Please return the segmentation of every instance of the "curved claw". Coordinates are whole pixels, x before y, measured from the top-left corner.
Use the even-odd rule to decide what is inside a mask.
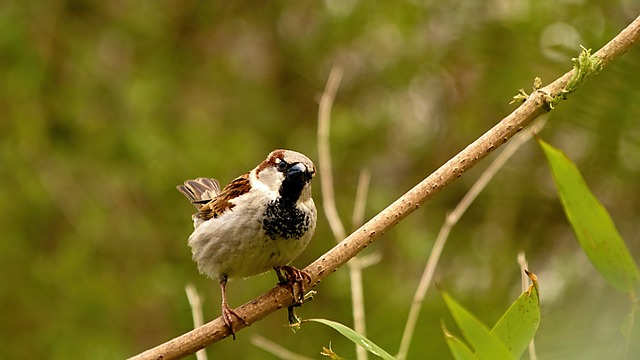
[[[305,290],[304,281],[305,279],[309,285],[312,282],[311,276],[308,272],[296,268],[292,266],[285,265],[283,266],[278,266],[274,267],[280,283],[289,287],[295,300],[294,306],[298,306],[303,303]],[[296,284],[299,289],[296,292]]]
[[[233,325],[234,323],[233,317],[239,320],[246,325],[249,325],[243,318],[232,309],[228,305],[225,301],[222,305],[222,318],[225,324],[230,331],[234,340],[236,338],[235,334],[235,330]]]

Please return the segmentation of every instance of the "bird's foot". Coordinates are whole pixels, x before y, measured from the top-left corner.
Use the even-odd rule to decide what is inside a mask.
[[[309,273],[291,266],[285,265],[283,266],[278,266],[274,268],[276,272],[280,284],[288,286],[290,289],[295,302],[292,306],[301,306],[304,300],[305,288],[304,281],[311,285],[311,277]]]
[[[234,323],[234,316],[238,320],[242,322],[246,326],[249,324],[238,314],[225,303],[222,303],[222,318],[225,324],[230,331],[234,341],[236,337],[235,334],[235,330],[233,325]]]

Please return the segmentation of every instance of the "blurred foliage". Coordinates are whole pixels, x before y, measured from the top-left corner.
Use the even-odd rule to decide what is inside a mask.
[[[640,273],[637,265],[633,259],[607,211],[593,195],[573,162],[560,150],[546,143],[542,139],[537,139],[546,157],[550,167],[560,200],[567,218],[580,245],[592,264],[612,287],[619,291],[629,294],[631,302],[635,297],[640,285]]]
[[[341,66],[345,73],[333,111],[332,142],[339,211],[349,220],[359,169],[369,167],[373,175],[366,217],[371,217],[515,108],[508,103],[519,88],[528,88],[536,75],[546,84],[571,68],[570,58],[578,54],[580,45],[598,50],[640,13],[640,6],[632,0],[448,1],[365,2],[356,0],[276,1],[12,1],[0,3],[0,225],[2,232],[0,287],[0,359],[124,358],[188,331],[193,325],[183,286],[192,281],[203,295],[206,320],[220,315],[218,285],[198,274],[186,245],[193,208],[174,188],[186,178],[211,175],[224,183],[256,165],[272,148],[293,148],[316,159],[315,141],[317,101],[331,66]],[[628,299],[610,289],[590,265],[565,220],[540,150],[530,142],[515,155],[454,229],[438,269],[439,283],[487,323],[493,323],[520,292],[517,251],[525,250],[532,270],[539,275],[542,318],[537,336],[538,354],[545,359],[581,359],[618,358],[625,342],[618,330],[628,310]],[[636,48],[591,80],[554,111],[543,138],[568,153],[609,212],[635,258],[639,262],[640,166],[640,50]],[[454,206],[487,165],[479,165],[366,250],[383,253],[382,262],[364,272],[368,338],[392,352],[398,346],[409,305],[430,248],[446,212]],[[352,358],[353,345],[329,329],[305,326],[296,335],[289,332],[283,311],[208,349],[217,358],[269,358],[266,352],[248,344],[253,333],[265,335],[291,350],[314,358],[330,341],[336,352]],[[319,285],[317,297],[297,312],[305,318],[320,317],[351,324],[348,276],[341,270]],[[438,293],[429,291],[409,357],[450,357],[439,324],[448,314]],[[276,277],[270,274],[230,283],[229,300],[235,307],[272,287]],[[315,240],[293,265],[304,266],[334,245],[325,220],[321,217]],[[317,185],[314,198],[321,204]]]

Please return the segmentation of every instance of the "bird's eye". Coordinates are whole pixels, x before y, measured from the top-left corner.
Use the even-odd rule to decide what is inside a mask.
[[[287,168],[287,164],[284,160],[280,160],[277,164],[277,169],[279,172],[283,172]]]

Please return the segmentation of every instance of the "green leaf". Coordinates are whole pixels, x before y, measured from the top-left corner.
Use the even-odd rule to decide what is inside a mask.
[[[591,192],[574,163],[561,151],[539,139],[537,139],[549,163],[559,196],[566,215],[581,246],[594,266],[613,287],[620,291],[630,293],[634,292],[640,280],[640,273],[626,246],[607,211],[600,203]]]
[[[328,326],[334,329],[339,332],[344,336],[356,344],[361,346],[373,354],[387,360],[395,360],[394,357],[389,354],[370,340],[356,332],[350,328],[340,323],[329,320],[323,319],[307,319],[302,322],[317,322]]]
[[[474,348],[478,359],[497,360],[510,360],[514,358],[506,347],[499,338],[493,335],[486,325],[485,325],[476,318],[467,310],[445,292],[441,293],[453,317],[468,343]]]
[[[527,273],[531,278],[533,282],[529,289],[520,296],[503,315],[495,325],[491,331],[492,334],[501,340],[510,351],[514,358],[520,358],[530,343],[540,323],[540,314],[539,297],[537,281],[534,274]]]
[[[443,321],[442,326],[443,330],[447,344],[454,357],[455,360],[476,360],[478,359],[470,348],[466,344],[456,337],[451,334],[446,328]]]

